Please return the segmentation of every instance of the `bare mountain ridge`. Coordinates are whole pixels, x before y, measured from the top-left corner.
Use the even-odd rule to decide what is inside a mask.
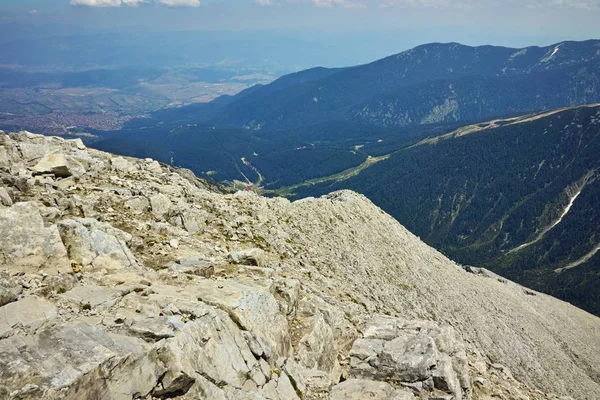
[[[20,399],[97,397],[116,399],[242,399],[281,399],[416,398],[473,399],[502,398],[557,399],[561,396],[592,400],[600,390],[600,319],[568,304],[507,281],[485,270],[470,267],[468,272],[428,246],[362,196],[347,190],[291,203],[284,199],[267,199],[248,192],[226,193],[222,187],[153,161],[119,157],[87,148],[80,142],[23,133],[0,135],[0,220],[3,239],[0,243],[0,396]]]

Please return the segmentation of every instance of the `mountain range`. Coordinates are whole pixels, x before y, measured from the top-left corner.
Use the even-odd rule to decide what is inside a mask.
[[[595,313],[600,313],[597,285],[599,279],[598,230],[598,107],[600,100],[600,40],[565,42],[546,47],[515,49],[489,46],[471,47],[455,44],[429,44],[365,65],[337,69],[315,68],[283,77],[268,85],[251,87],[235,96],[225,96],[207,104],[160,110],[148,118],[131,121],[122,131],[96,133],[96,148],[135,156],[150,157],[190,169],[207,178],[261,188],[266,195],[283,195],[295,198],[320,195],[335,189],[351,188],[366,195],[428,243],[467,265],[484,266],[537,289],[557,296]]]
[[[238,126],[254,130],[280,130],[334,121],[346,121],[377,126],[396,127],[477,120],[499,115],[516,114],[599,101],[600,93],[599,89],[600,41],[591,40],[584,42],[565,42],[546,47],[532,47],[521,49],[488,46],[470,47],[455,43],[443,44],[437,43],[424,45],[369,64],[347,68],[331,69],[317,68],[286,76],[269,85],[252,88],[224,101],[217,107],[212,106],[178,110],[162,118],[173,120],[182,119],[208,122],[215,125]]]

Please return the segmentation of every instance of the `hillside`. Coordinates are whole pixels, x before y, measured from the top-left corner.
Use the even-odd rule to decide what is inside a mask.
[[[179,121],[241,127],[253,130],[282,130],[334,121],[347,121],[378,126],[397,127],[424,124],[462,122],[510,114],[515,114],[596,102],[600,101],[600,41],[591,40],[584,42],[565,42],[546,47],[532,47],[517,49],[489,46],[471,47],[453,43],[444,44],[436,43],[423,45],[399,54],[364,65],[334,70],[314,69],[283,77],[269,85],[258,87],[229,99],[224,105],[175,109],[159,113],[161,121]]]
[[[363,193],[426,242],[462,263],[487,267],[511,279],[566,300],[596,314],[600,314],[598,285],[600,281],[599,226],[600,187],[598,177],[600,166],[600,105],[592,105],[557,110],[515,118],[502,119],[467,126],[441,136],[432,137],[394,153],[390,157],[344,181],[301,187],[295,190],[298,197],[315,195],[342,188],[349,188]]]
[[[350,398],[399,399],[557,399],[561,396],[593,400],[600,391],[600,319],[559,300],[524,288],[483,269],[464,269],[425,244],[363,196],[344,190],[320,198],[295,201],[262,198],[251,192],[226,193],[225,188],[149,159],[129,159],[86,148],[81,142],[20,132],[9,136],[0,132],[0,261],[0,397],[14,399],[71,399],[94,398],[127,399],[346,399]]]

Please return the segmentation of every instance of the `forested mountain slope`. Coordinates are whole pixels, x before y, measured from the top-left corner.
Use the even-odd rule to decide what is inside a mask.
[[[161,115],[162,120],[184,120],[253,129],[284,129],[335,121],[351,121],[382,126],[401,126],[474,120],[512,113],[522,113],[600,101],[600,42],[591,40],[584,42],[565,42],[546,47],[532,47],[517,49],[489,46],[471,47],[453,43],[444,44],[436,43],[424,45],[370,64],[333,70],[315,69],[284,77],[266,86],[254,88],[235,97],[217,107],[212,105],[170,110]]]

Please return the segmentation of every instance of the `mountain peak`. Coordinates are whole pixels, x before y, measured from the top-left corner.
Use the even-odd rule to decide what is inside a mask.
[[[570,305],[505,280],[484,269],[460,267],[418,239],[363,196],[347,190],[295,202],[264,198],[248,191],[228,193],[219,186],[150,159],[125,158],[87,148],[80,142],[22,132],[9,135],[0,132],[0,222],[0,255],[9,269],[0,271],[0,394],[25,398],[78,398],[94,396],[117,399],[186,397],[234,399],[243,396],[296,399],[300,397],[342,399],[375,393],[382,398],[436,398],[479,399],[492,395],[504,399],[525,396],[533,399],[556,398],[535,390],[539,389],[584,399],[600,391],[597,375],[599,338],[588,333],[600,329],[600,320]]]

